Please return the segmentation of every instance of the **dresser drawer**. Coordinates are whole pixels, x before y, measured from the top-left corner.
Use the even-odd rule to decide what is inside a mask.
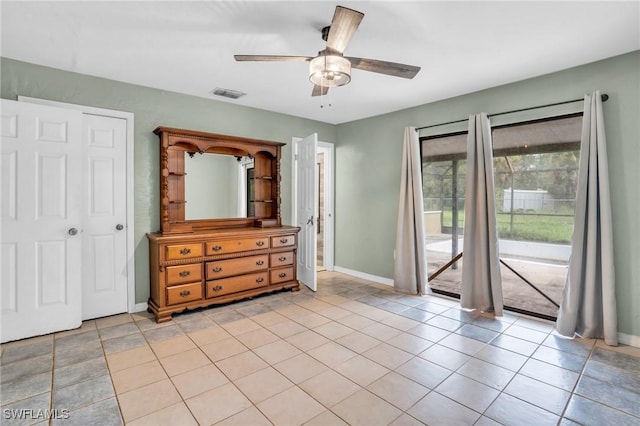
[[[292,265],[294,262],[294,252],[283,252],[281,253],[274,253],[270,254],[270,265],[272,268],[281,266]]]
[[[268,255],[263,255],[251,256],[240,258],[208,262],[206,265],[206,276],[207,280],[222,278],[245,273],[268,269]]]
[[[211,281],[207,281],[207,287],[206,294],[207,298],[215,297],[219,296],[256,288],[268,286],[269,282],[268,277],[268,272],[264,272],[249,274]]]
[[[293,246],[295,245],[296,241],[295,235],[285,235],[281,236],[275,236],[271,237],[271,247],[273,248],[277,248]]]
[[[166,260],[174,260],[191,258],[200,257],[203,255],[203,247],[201,243],[195,243],[193,244],[167,245],[165,248],[165,256]]]
[[[178,304],[202,299],[203,292],[202,291],[202,282],[179,285],[166,288],[166,293],[167,305]]]
[[[272,285],[277,284],[283,282],[290,281],[294,279],[293,267],[284,268],[276,269],[270,271],[270,280]]]
[[[166,267],[166,281],[167,285],[172,285],[190,282],[198,281],[202,281],[202,266],[199,262],[198,264],[192,264],[176,266]]]
[[[269,248],[269,240],[268,236],[263,238],[250,238],[231,240],[224,240],[209,242],[206,243],[206,254],[209,255],[224,254],[263,249]]]

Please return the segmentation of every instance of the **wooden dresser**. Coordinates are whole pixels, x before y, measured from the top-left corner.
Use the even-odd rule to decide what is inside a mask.
[[[299,284],[296,277],[296,256],[298,228],[283,226],[275,228],[242,228],[212,232],[202,231],[187,235],[174,235],[148,234],[150,250],[151,295],[148,303],[158,322],[170,321],[171,314],[185,310],[229,302],[281,289],[299,289]]]
[[[164,127],[159,127],[154,131],[160,138],[160,232],[148,234],[150,269],[150,296],[147,309],[155,315],[157,322],[170,321],[173,313],[230,302],[282,289],[299,290],[299,283],[296,275],[298,227],[282,226],[280,215],[280,160],[282,143]],[[219,217],[187,219],[185,206],[190,201],[196,203],[203,200],[188,200],[185,156],[213,154],[226,156],[238,171],[227,173],[232,180],[242,175],[241,164],[252,163],[245,185],[234,182],[222,188],[245,187],[246,207],[241,215],[242,198],[239,194],[236,204],[240,212],[236,217]],[[212,182],[196,180],[196,184],[213,203],[222,198],[206,192]]]

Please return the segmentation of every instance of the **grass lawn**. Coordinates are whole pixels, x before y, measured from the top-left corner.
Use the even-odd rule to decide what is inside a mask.
[[[511,233],[511,216],[507,213],[498,213],[497,218],[499,237],[509,239],[523,241],[533,241],[564,244],[570,244],[573,231],[573,216],[548,215],[528,214],[513,214],[513,228]],[[451,227],[452,221],[452,211],[443,211],[443,227]],[[461,230],[464,224],[464,211],[458,213],[458,222]]]

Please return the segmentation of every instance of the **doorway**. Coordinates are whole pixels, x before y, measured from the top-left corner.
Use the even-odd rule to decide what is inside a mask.
[[[317,271],[333,270],[333,194],[333,145],[327,143],[319,142],[317,153],[318,187],[318,209],[316,217],[318,218],[317,225]]]
[[[313,196],[317,199],[315,214],[315,222],[317,242],[316,270],[333,271],[334,265],[334,207],[333,203],[334,195],[334,144],[318,141],[316,152],[316,176],[318,177]],[[298,142],[302,138],[293,138],[292,193],[292,223],[298,223],[297,212],[298,201],[297,191],[299,183],[299,178],[296,171],[297,167]]]

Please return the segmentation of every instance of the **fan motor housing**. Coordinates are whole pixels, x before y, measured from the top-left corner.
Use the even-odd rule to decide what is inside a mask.
[[[321,32],[322,36],[322,39],[326,42],[328,39],[328,37],[331,26],[327,26],[323,28],[322,28]]]

